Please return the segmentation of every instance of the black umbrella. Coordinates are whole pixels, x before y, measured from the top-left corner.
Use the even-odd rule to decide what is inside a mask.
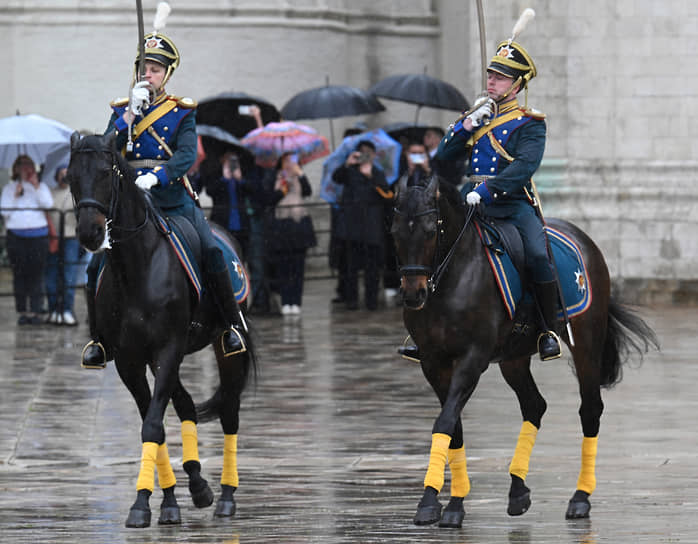
[[[197,134],[201,137],[204,150],[208,159],[218,162],[219,158],[228,151],[232,151],[237,154],[245,171],[254,164],[254,157],[250,151],[234,136],[225,130],[219,127],[210,125],[197,124],[196,128]]]
[[[220,127],[239,139],[258,126],[252,116],[240,113],[239,106],[257,105],[260,109],[263,124],[280,121],[280,114],[276,107],[265,99],[240,92],[227,92],[206,98],[200,101],[197,108],[197,123]]]
[[[327,85],[299,92],[282,107],[281,114],[284,119],[295,120],[333,118],[374,113],[386,110],[374,95],[362,89],[344,85]]]
[[[426,125],[403,122],[396,122],[383,126],[383,130],[387,133],[394,139],[398,141],[405,139],[409,141],[422,141],[424,134],[429,127]]]
[[[300,92],[293,97],[282,107],[281,114],[284,119],[289,120],[324,119],[329,119],[332,146],[334,150],[334,137],[331,119],[341,117],[375,113],[386,109],[374,95],[362,89],[345,85],[330,85],[327,77],[325,86],[310,89]]]
[[[368,90],[376,96],[399,101],[416,104],[418,107],[415,119],[416,124],[420,108],[424,106],[442,109],[460,111],[466,110],[469,106],[467,99],[451,84],[423,73],[424,74],[407,74],[391,76],[382,80]]]

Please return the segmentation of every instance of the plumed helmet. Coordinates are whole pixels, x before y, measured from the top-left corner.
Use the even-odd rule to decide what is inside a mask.
[[[180,60],[180,56],[177,48],[172,40],[163,34],[153,32],[144,36],[144,54],[145,60],[154,61],[174,71],[179,66]],[[136,64],[140,59],[140,51],[137,51],[136,58]]]
[[[163,87],[180,63],[180,54],[172,39],[159,32],[164,28],[171,9],[167,2],[159,2],[157,8],[153,23],[153,32],[144,36],[144,60],[156,62],[162,65],[167,69],[165,77],[162,84]],[[135,61],[135,72],[138,71],[140,60],[140,48],[138,48]]]
[[[497,47],[496,53],[491,59],[488,67],[488,71],[493,71],[515,80],[521,77],[522,87],[523,87],[538,74],[534,63],[527,51],[519,44],[515,42],[507,40],[500,43]]]

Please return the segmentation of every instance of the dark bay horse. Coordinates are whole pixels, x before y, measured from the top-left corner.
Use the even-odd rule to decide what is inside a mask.
[[[506,382],[514,391],[519,401],[523,422],[509,470],[511,478],[508,508],[509,515],[522,515],[530,507],[530,491],[525,484],[531,453],[546,405],[530,372],[530,356],[536,352],[536,326],[530,327],[533,333],[512,344],[513,323],[502,301],[481,240],[474,225],[474,208],[466,209],[458,190],[434,177],[419,183],[408,183],[406,177],[399,182],[392,231],[401,268],[405,326],[419,349],[422,371],[441,403],[441,411],[434,424],[429,463],[424,482],[424,490],[414,521],[418,525],[436,523],[446,527],[460,527],[464,516],[463,500],[470,490],[460,414],[489,364],[496,361]],[[602,253],[588,236],[568,222],[550,219],[546,223],[571,238],[581,250],[593,296],[587,310],[571,319],[573,343],[567,334],[562,335],[573,358],[581,400],[579,412],[582,426],[581,465],[577,486],[566,511],[566,518],[588,518],[591,506],[588,498],[595,488],[595,462],[600,420],[603,409],[601,388],[610,388],[622,379],[622,366],[631,350],[646,351],[651,345],[658,347],[654,333],[643,320],[619,303],[611,294],[610,278]],[[443,513],[437,497],[443,485],[446,462],[451,470],[451,499]]]
[[[149,498],[153,491],[155,468],[164,494],[159,520],[161,524],[181,523],[180,512],[174,493],[175,477],[168,457],[163,419],[170,399],[182,424],[183,467],[189,478],[189,490],[196,507],[212,505],[213,493],[203,477],[198,456],[196,406],[180,380],[179,371],[184,355],[213,344],[220,378],[216,409],[224,434],[222,490],[215,512],[215,516],[228,517],[235,513],[234,492],[238,484],[237,461],[237,436],[239,420],[240,396],[248,378],[255,373],[255,357],[249,334],[245,334],[246,352],[225,357],[217,340],[225,327],[212,300],[204,294],[200,301],[173,249],[155,222],[155,212],[144,192],[136,186],[134,172],[115,148],[113,135],[80,137],[76,132],[71,139],[71,154],[68,177],[77,212],[77,235],[82,246],[93,252],[99,251],[107,237],[111,240],[111,248],[107,249],[96,302],[96,319],[100,337],[113,356],[119,376],[135,400],[142,419],[142,458],[137,484],[137,495],[126,522],[126,527],[147,527],[150,523]],[[147,380],[147,368],[151,369],[154,379],[152,393]]]

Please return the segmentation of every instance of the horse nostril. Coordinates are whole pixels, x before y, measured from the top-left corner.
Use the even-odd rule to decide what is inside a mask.
[[[98,224],[94,224],[90,230],[90,239],[101,242],[105,236],[105,232],[103,226]]]
[[[425,300],[427,295],[427,293],[426,289],[422,287],[417,292],[417,296],[419,300]]]

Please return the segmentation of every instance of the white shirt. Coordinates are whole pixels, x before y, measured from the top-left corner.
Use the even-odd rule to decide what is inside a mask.
[[[42,183],[36,188],[27,182],[22,182],[23,193],[20,197],[15,196],[18,181],[12,181],[3,188],[0,198],[0,212],[5,220],[7,230],[16,230],[48,227],[45,211],[53,206],[53,200],[50,190],[46,184]],[[16,210],[10,210],[6,208],[20,208]]]

